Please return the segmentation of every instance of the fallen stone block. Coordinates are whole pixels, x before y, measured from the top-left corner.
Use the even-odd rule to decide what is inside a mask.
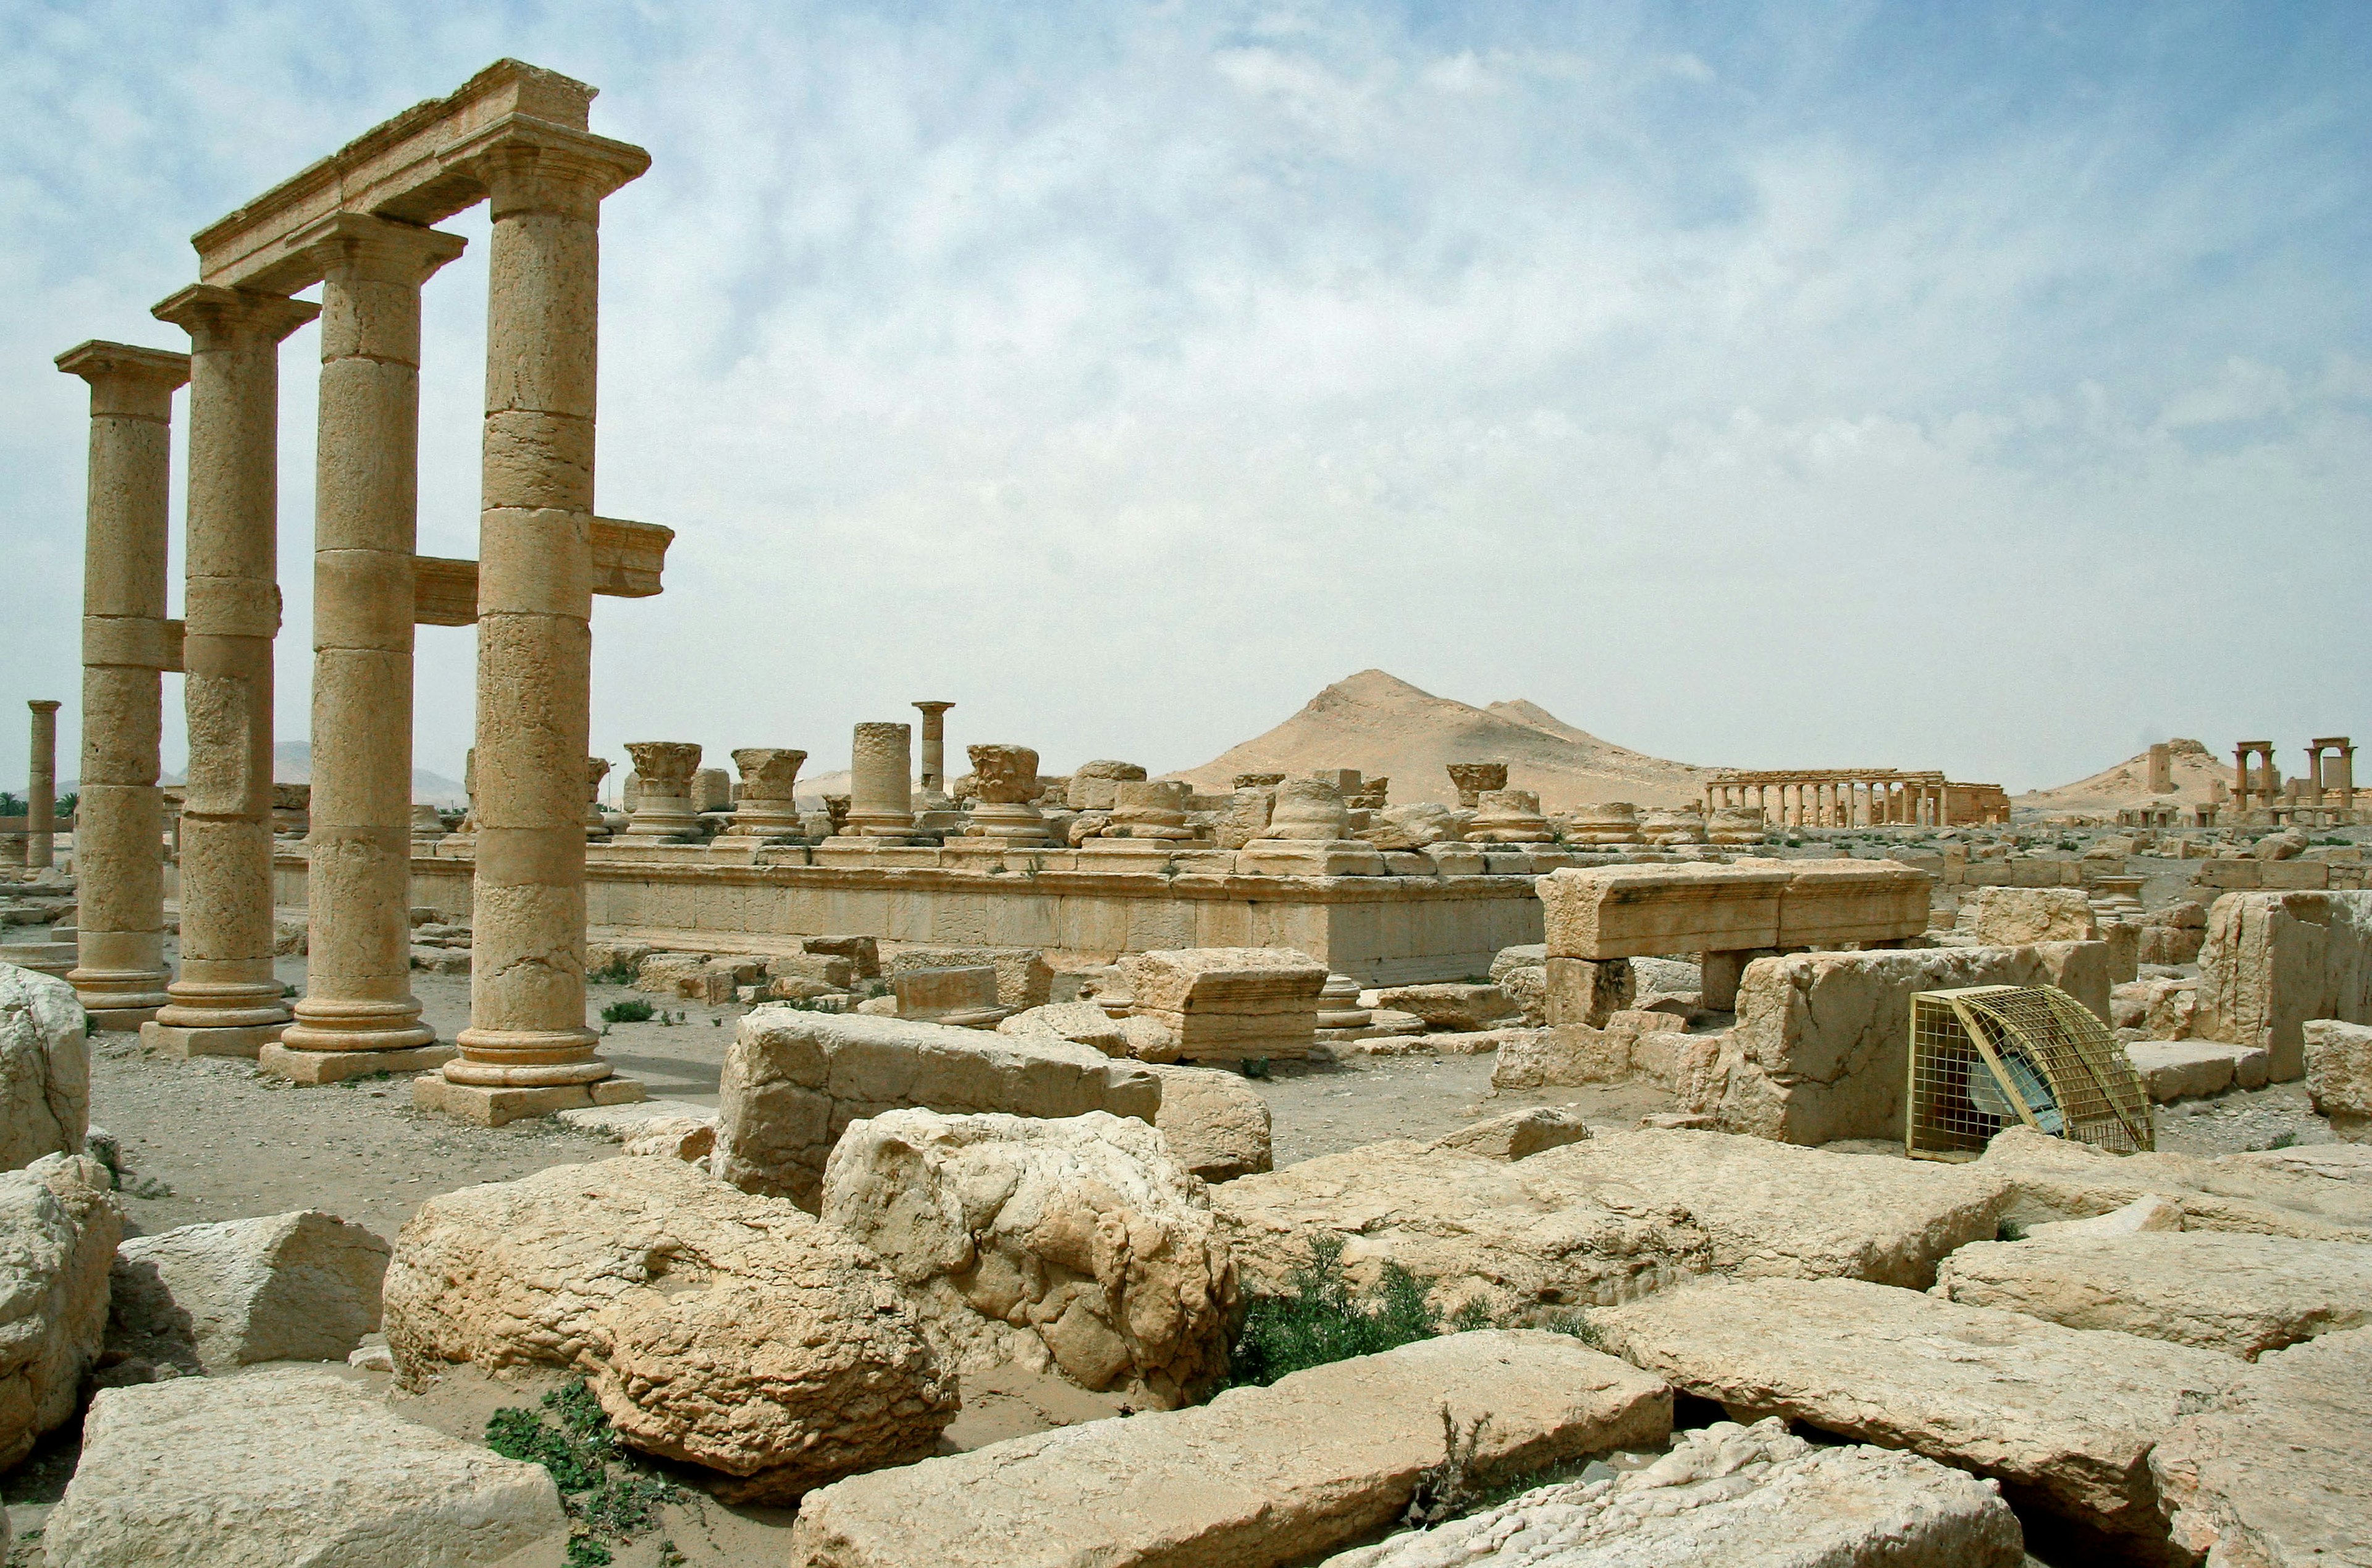
[[[1389,987],[1381,991],[1378,999],[1381,1007],[1410,1013],[1423,1019],[1429,1028],[1467,1031],[1485,1029],[1519,1016],[1517,1005],[1495,983],[1482,984],[1442,982]]]
[[[1035,1373],[1052,1369],[1089,1390],[1123,1389],[1168,1407],[1197,1398],[1226,1373],[1227,1319],[1236,1304],[1236,1273],[1202,1188],[1170,1156],[1160,1135],[1142,1122],[1098,1113],[1056,1121],[997,1115],[954,1116],[907,1109],[855,1123],[834,1148],[820,1193],[823,1220],[880,1258],[902,1285],[949,1361],[964,1369],[1017,1364]]]
[[[13,1467],[29,1452],[38,1437],[74,1417],[81,1377],[99,1353],[107,1319],[109,1271],[122,1228],[108,1171],[89,1156],[51,1154],[17,1171],[0,1173],[0,1471]]]
[[[2013,1503],[2041,1508],[2087,1529],[2153,1542],[2165,1535],[2147,1462],[2151,1446],[2183,1417],[2238,1380],[2248,1365],[2224,1353],[2111,1332],[2077,1330],[2008,1311],[1961,1306],[1927,1294],[1853,1281],[1771,1279],[1702,1284],[1589,1315],[1601,1343],[1687,1392],[1720,1402],[1734,1419],[1778,1415],[1862,1442],[1907,1450],[2000,1481]]]
[[[2272,1080],[2287,1082],[2304,1075],[2303,1025],[2317,1018],[2372,1025],[2372,891],[2247,892],[2226,893],[2210,907],[2206,937],[2201,952],[2194,1030],[2202,1038],[2267,1049]]]
[[[73,1478],[45,1524],[42,1539],[49,1568],[110,1568],[135,1563],[242,1568],[333,1563],[339,1568],[480,1568],[567,1530],[553,1479],[541,1465],[510,1460],[394,1414],[380,1400],[329,1370],[264,1368],[236,1377],[185,1377],[98,1392],[84,1424],[82,1450]]]
[[[1603,1027],[1614,1014],[1631,1006],[1636,995],[1636,971],[1628,958],[1599,959],[1555,955],[1546,961],[1543,970],[1542,1018],[1551,1026]]]
[[[1303,1057],[1315,1042],[1319,995],[1328,977],[1325,966],[1290,948],[1191,948],[1157,950],[1131,956],[1121,962],[1134,1000],[1132,1015],[1150,1019],[1174,1040],[1180,1059],[1229,1061]]]
[[[2153,1103],[2165,1104],[2190,1098],[2209,1098],[2232,1088],[2238,1048],[2211,1042],[2144,1040],[2128,1042],[2123,1048]]]
[[[1858,1446],[1816,1447],[1768,1418],[1747,1427],[1725,1421],[1679,1435],[1668,1455],[1642,1469],[1536,1489],[1493,1508],[1329,1558],[1321,1568],[1654,1568],[1667,1563],[1717,1568],[2018,1568],[2026,1561],[2021,1527],[1996,1485],[1918,1456]]]
[[[2164,1152],[2121,1156],[2018,1126],[1997,1134],[1971,1167],[2005,1177],[2010,1189],[2003,1220],[2026,1230],[2048,1222],[2104,1215],[2150,1195],[2164,1197],[2180,1208],[2185,1230],[2234,1231],[2343,1241],[2372,1241],[2372,1146],[2351,1144],[2301,1146],[2215,1157]]]
[[[2302,1025],[2302,1049],[2310,1103],[2341,1137],[2355,1143],[2372,1142],[2372,1028],[2331,1019],[2315,1019]]]
[[[1658,1444],[1669,1430],[1669,1396],[1660,1381],[1563,1336],[1531,1330],[1456,1334],[1301,1371],[1268,1388],[1236,1388],[1200,1408],[1075,1425],[839,1482],[807,1496],[792,1533],[792,1557],[815,1568],[1122,1568],[1195,1564],[1268,1568],[1306,1562],[1383,1527],[1406,1509],[1423,1470],[1444,1458],[1443,1409],[1461,1425],[1483,1414],[1474,1470],[1486,1482],[1599,1451]]]
[[[2016,947],[2048,941],[2091,941],[2099,936],[2098,922],[2085,891],[2079,888],[1979,887],[1968,889],[1958,908],[1955,925],[1984,946]]]
[[[1517,1010],[1517,1016],[1527,1025],[1538,1026],[1546,1022],[1547,994],[1547,971],[1544,963],[1506,970],[1497,976],[1494,981]]]
[[[2073,1328],[2108,1330],[2221,1352],[2247,1359],[2320,1334],[2372,1323],[2372,1246],[2234,1233],[2161,1231],[2124,1236],[2041,1236],[2014,1242],[1981,1242],[1963,1248],[1943,1261],[1936,1293],[1965,1305],[2005,1308]]]
[[[0,1168],[17,1169],[48,1154],[80,1154],[88,1117],[89,1080],[85,1013],[72,988],[62,980],[12,965],[0,964]]]
[[[995,970],[995,1005],[1013,1012],[1045,1005],[1052,1000],[1053,970],[1041,951],[1032,948],[906,947],[880,960],[880,970],[893,980],[897,975],[913,970],[987,967]]]
[[[386,1337],[401,1379],[413,1384],[448,1363],[471,1363],[490,1372],[539,1364],[585,1372],[620,1437],[635,1448],[723,1472],[727,1501],[785,1502],[834,1475],[927,1454],[958,1410],[957,1387],[889,1271],[866,1249],[786,1202],[740,1192],[679,1161],[623,1157],[588,1165],[552,1167],[518,1181],[468,1188],[430,1198],[401,1232],[384,1286]]]
[[[1427,1147],[1513,1161],[1588,1138],[1593,1134],[1585,1121],[1575,1113],[1552,1108],[1533,1108],[1489,1118],[1435,1141]]]
[[[316,1210],[190,1226],[122,1242],[110,1274],[108,1349],[212,1372],[265,1361],[341,1361],[380,1323],[380,1295],[390,1248],[370,1230]]]
[[[988,965],[958,968],[904,969],[891,975],[890,982],[898,1016],[911,1020],[940,1023],[960,1027],[991,1028],[1008,1014],[997,1002],[997,973]]]
[[[2121,1237],[2183,1230],[2185,1222],[2180,1207],[2170,1200],[2153,1194],[2137,1199],[2125,1207],[2087,1219],[2045,1222],[2025,1229],[2022,1236],[2029,1240],[2049,1237]]]
[[[1564,1024],[1528,1033],[1503,1045],[1492,1076],[1494,1088],[1530,1088],[1622,1082],[1644,1076],[1669,1087],[1675,1080],[1695,1038],[1685,1035],[1683,1019],[1668,1013],[1626,1008],[1611,1015],[1601,1028],[1581,1024]]]
[[[1266,1102],[1238,1074],[1229,1070],[1171,1064],[1148,1065],[1162,1083],[1162,1098],[1154,1121],[1174,1157],[1199,1179],[1215,1183],[1273,1169],[1272,1117]]]
[[[622,1153],[629,1156],[669,1158],[699,1164],[703,1170],[715,1146],[716,1121],[713,1114],[705,1116],[665,1116],[647,1120],[622,1138]]]
[[[997,1034],[1046,1034],[1092,1047],[1109,1057],[1129,1055],[1127,1039],[1120,1021],[1093,1001],[1074,1001],[1030,1008],[1004,1018],[994,1027]]]
[[[2358,1564],[2372,1557],[2372,1475],[2365,1458],[2372,1452],[2372,1328],[2328,1335],[2265,1355],[2208,1405],[2163,1434],[2149,1458],[2174,1545],[2218,1568]]]
[[[994,1033],[860,1014],[834,1016],[766,1005],[743,1016],[723,1067],[714,1170],[743,1191],[789,1198],[812,1210],[831,1147],[853,1121],[901,1108],[922,1108],[953,1114],[988,1112],[1061,1118],[1099,1110],[1152,1122],[1159,1107],[1161,1082],[1144,1066],[1052,1035]]]
[[[870,935],[828,935],[806,938],[802,942],[803,951],[809,954],[847,958],[853,964],[855,980],[878,979],[881,972],[878,938]]]

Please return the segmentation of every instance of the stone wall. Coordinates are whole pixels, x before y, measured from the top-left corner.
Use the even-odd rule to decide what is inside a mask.
[[[2193,1032],[2197,1038],[2265,1048],[2271,1056],[2270,1074],[2274,1081],[2295,1080],[2305,1074],[2301,1026],[2312,1018],[2372,1024],[2372,891],[2307,892],[2228,892],[2213,902],[2202,952]]]

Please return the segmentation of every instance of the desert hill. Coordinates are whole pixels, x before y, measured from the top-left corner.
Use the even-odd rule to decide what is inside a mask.
[[[2015,797],[2015,806],[2049,810],[2103,812],[2157,803],[2189,807],[2209,801],[2213,782],[2231,782],[2232,765],[2215,757],[2197,739],[2171,739],[2173,794],[2154,796],[2149,789],[2149,760],[2147,750],[2087,778],[2048,790],[2033,791]]]
[[[1326,768],[1356,768],[1366,776],[1388,775],[1393,802],[1457,801],[1445,769],[1448,761],[1506,761],[1511,786],[1538,792],[1545,808],[1563,810],[1595,802],[1626,800],[1644,805],[1675,805],[1702,798],[1702,781],[1715,770],[1667,761],[1625,749],[1569,725],[1529,701],[1506,702],[1482,708],[1433,695],[1379,669],[1369,669],[1326,687],[1293,718],[1200,767],[1175,773],[1206,791],[1225,791],[1237,772],[1305,772]]]

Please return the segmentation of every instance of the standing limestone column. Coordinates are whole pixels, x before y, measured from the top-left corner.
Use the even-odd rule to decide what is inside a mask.
[[[180,666],[175,627],[166,619],[171,400],[191,374],[188,355],[90,341],[58,357],[58,367],[88,382],[91,400],[84,589],[82,726],[76,843],[78,963],[66,978],[99,1028],[135,1029],[169,1001],[163,959],[162,802],[158,787],[162,670]]]
[[[585,761],[588,755],[599,204],[604,196],[648,167],[643,150],[549,123],[510,118],[450,153],[453,165],[488,188],[492,220],[480,551],[471,1020],[456,1039],[462,1056],[414,1083],[416,1103],[492,1124],[574,1106],[642,1098],[640,1085],[613,1078],[586,1019]]]
[[[30,714],[27,808],[28,821],[27,863],[29,869],[37,870],[52,867],[54,863],[54,825],[56,795],[56,714],[62,703],[56,700],[32,700],[28,703]]]
[[[692,796],[694,775],[703,752],[697,743],[648,741],[627,743],[626,748],[634,763],[637,786],[629,807],[631,825],[618,842],[626,844],[679,844],[699,836],[700,823]]]
[[[912,727],[904,723],[873,722],[855,726],[852,763],[852,801],[846,822],[845,834],[887,842],[907,842],[913,830],[911,790]]]
[[[303,1083],[331,1082],[378,1072],[419,1071],[450,1059],[451,1048],[437,1046],[410,985],[413,619],[421,286],[464,247],[460,237],[353,214],[330,218],[315,243],[324,272],[318,434],[307,992],[291,1024],[260,1059],[265,1071]]]
[[[285,297],[199,284],[157,306],[155,315],[187,330],[192,340],[185,563],[184,692],[190,756],[180,836],[180,973],[168,987],[170,1000],[143,1029],[144,1041],[169,1054],[257,1055],[291,1017],[273,970],[273,645],[281,620],[276,572],[277,357],[279,342],[319,314],[319,307]]]
[[[610,830],[601,812],[599,797],[601,784],[613,765],[605,758],[588,757],[587,761],[585,825],[585,834],[588,842],[607,841],[610,836]]]
[[[957,704],[943,701],[919,701],[911,704],[922,712],[920,786],[926,802],[936,807],[945,799],[945,713]]]

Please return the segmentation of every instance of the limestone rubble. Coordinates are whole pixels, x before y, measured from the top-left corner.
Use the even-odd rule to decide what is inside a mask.
[[[89,1156],[52,1154],[20,1170],[0,1173],[0,1471],[24,1459],[38,1437],[74,1418],[80,1381],[99,1353],[108,1312],[109,1271],[123,1225],[106,1169]]]

